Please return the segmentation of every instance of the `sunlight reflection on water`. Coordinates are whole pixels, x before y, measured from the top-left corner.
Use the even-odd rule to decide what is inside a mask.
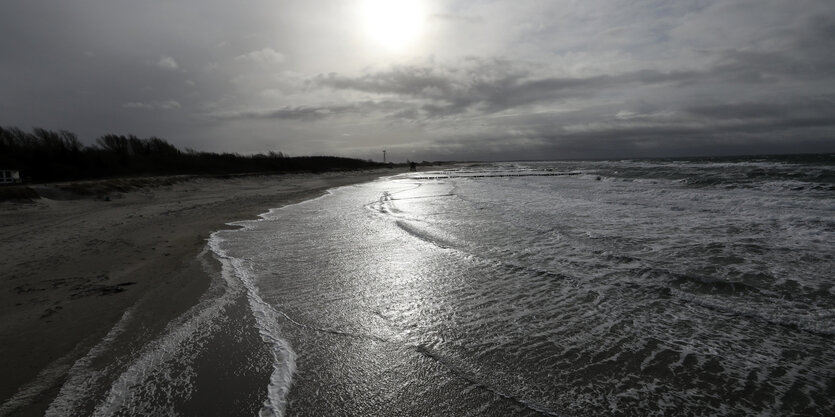
[[[798,205],[794,196],[762,195],[756,191],[694,188],[680,182],[599,180],[595,175],[502,177],[495,168],[488,177],[427,180],[402,177],[336,190],[332,196],[275,211],[255,228],[238,234],[231,244],[251,261],[265,299],[293,320],[283,327],[300,358],[290,402],[296,413],[314,415],[340,410],[356,414],[397,413],[416,415],[439,409],[458,415],[594,414],[639,409],[646,415],[662,415],[682,408],[697,413],[720,414],[774,409],[811,410],[803,404],[832,404],[823,393],[834,374],[825,327],[833,321],[832,297],[819,292],[789,293],[789,297],[807,297],[804,309],[795,307],[772,276],[754,272],[785,254],[767,239],[777,231],[755,200],[779,198],[814,217],[823,203],[813,199]],[[827,261],[821,257],[817,264],[805,265],[805,285],[814,285]],[[809,361],[788,355],[790,351],[804,352]],[[805,386],[809,393],[795,392],[796,385]],[[808,256],[817,256],[813,248],[803,247]],[[743,209],[729,212],[718,208],[730,206]],[[780,306],[779,318],[768,307]],[[733,240],[744,234],[745,246]]]

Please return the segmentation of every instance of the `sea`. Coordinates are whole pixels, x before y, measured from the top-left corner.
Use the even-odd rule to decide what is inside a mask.
[[[322,197],[267,211],[259,219],[236,222],[212,235],[202,256],[213,275],[213,285],[197,305],[169,325],[165,332],[118,364],[93,366],[121,330],[120,324],[74,367],[46,415],[403,416],[833,416],[835,407],[835,154],[751,157],[453,164],[385,177],[372,182],[333,189]]]

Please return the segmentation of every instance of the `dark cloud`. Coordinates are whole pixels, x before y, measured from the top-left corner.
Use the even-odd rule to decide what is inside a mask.
[[[491,129],[475,134],[461,135],[436,141],[431,147],[431,158],[440,159],[468,150],[473,159],[488,160],[573,158],[609,158],[815,152],[835,152],[835,119],[830,116],[835,110],[833,96],[818,99],[779,103],[750,102],[705,104],[673,110],[659,111],[655,106],[643,106],[643,112],[613,112],[616,107],[606,106],[564,113],[557,116],[550,114],[523,117],[519,120],[501,120]],[[520,129],[506,129],[507,125],[520,127]]]
[[[614,75],[604,75],[582,78],[560,77],[541,77],[524,68],[502,60],[483,60],[470,58],[461,67],[435,66],[401,66],[356,77],[343,76],[333,73],[316,77],[313,82],[320,86],[383,95],[393,95],[427,101],[419,107],[423,115],[431,117],[448,116],[473,110],[484,113],[492,113],[543,102],[553,103],[579,97],[590,97],[601,94],[604,90],[632,85],[646,85],[693,82],[699,78],[711,75],[688,71],[663,72],[652,70],[643,70]]]
[[[758,119],[763,120],[800,119],[829,119],[835,124],[835,117],[831,117],[835,112],[835,96],[816,99],[778,103],[759,102],[725,103],[690,107],[686,109],[691,114],[708,118],[724,120],[731,119]]]
[[[285,107],[273,110],[251,111],[214,115],[219,119],[266,119],[289,120],[303,120],[310,121],[325,118],[340,113],[344,110],[344,106],[333,108],[315,106],[298,106],[294,107]]]
[[[785,131],[775,135],[765,136],[745,131],[730,134],[726,131],[712,131],[690,126],[621,127],[583,132],[550,132],[522,137],[514,137],[506,135],[494,135],[460,136],[437,141],[428,147],[428,159],[460,159],[461,151],[466,150],[470,160],[502,160],[614,158],[713,156],[748,154],[833,152],[835,148],[832,144],[831,132],[811,131],[801,135],[785,135]]]
[[[299,106],[287,106],[276,109],[219,113],[212,115],[213,118],[224,120],[236,120],[259,119],[312,121],[349,115],[366,115],[376,112],[387,112],[395,114],[402,112],[403,103],[391,101],[365,101],[343,105]]]
[[[465,112],[494,113],[542,103],[556,103],[578,98],[600,97],[612,92],[632,88],[706,86],[718,88],[717,84],[731,82],[741,85],[766,82],[767,76],[774,68],[785,69],[789,64],[778,66],[772,63],[776,58],[767,59],[757,55],[724,52],[719,65],[699,71],[662,71],[646,69],[616,74],[585,77],[544,77],[520,66],[502,60],[469,60],[461,67],[437,66],[401,66],[353,77],[333,73],[317,76],[313,81],[315,85],[340,90],[351,90],[378,95],[397,96],[406,99],[419,99],[412,114],[416,117],[434,117],[453,116]],[[755,65],[751,61],[755,58],[769,65]]]

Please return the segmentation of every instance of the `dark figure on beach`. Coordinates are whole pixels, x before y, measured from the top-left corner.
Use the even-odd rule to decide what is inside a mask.
[[[410,170],[411,172],[415,172],[416,170],[416,166],[417,166],[416,162],[411,162],[409,163],[410,167]]]

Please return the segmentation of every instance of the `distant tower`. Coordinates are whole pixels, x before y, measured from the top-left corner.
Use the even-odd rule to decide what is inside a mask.
[[[382,151],[383,155],[383,162],[386,163],[386,150],[384,150]]]

